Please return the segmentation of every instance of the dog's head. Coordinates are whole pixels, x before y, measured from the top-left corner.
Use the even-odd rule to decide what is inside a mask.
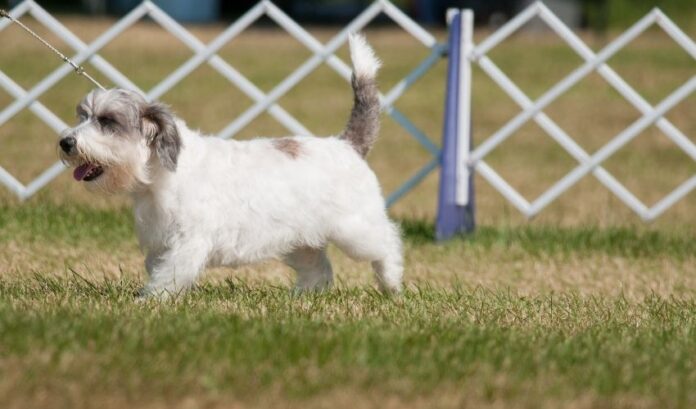
[[[136,92],[121,89],[93,90],[77,106],[78,125],[63,132],[59,144],[60,157],[65,163],[75,168],[73,174],[75,179],[86,183],[89,189],[99,190],[110,193],[135,190],[150,183],[151,175],[160,169],[172,172],[176,170],[181,141],[173,116],[166,106],[160,103],[148,103],[144,97]]]

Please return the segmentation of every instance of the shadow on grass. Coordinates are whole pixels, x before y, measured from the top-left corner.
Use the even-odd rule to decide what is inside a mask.
[[[633,257],[648,257],[661,254],[681,259],[696,254],[696,235],[685,230],[680,232],[644,229],[635,227],[598,227],[594,226],[564,227],[528,224],[523,226],[478,226],[475,232],[469,235],[462,235],[441,243],[447,245],[460,243],[485,249],[496,247],[510,248],[519,246],[531,255],[555,253],[586,252],[598,252]],[[404,238],[409,242],[420,245],[435,242],[435,228],[432,222],[424,220],[404,219],[399,221]]]

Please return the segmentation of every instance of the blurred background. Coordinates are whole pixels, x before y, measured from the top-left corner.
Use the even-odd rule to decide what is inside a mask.
[[[545,3],[567,23],[575,27],[591,28],[597,30],[604,30],[610,27],[620,26],[641,17],[653,7],[659,7],[679,23],[691,23],[696,17],[696,8],[694,0],[546,0]],[[495,26],[502,24],[534,0],[395,0],[394,3],[422,24],[435,25],[444,25],[446,8],[472,8],[475,12],[477,24]],[[342,24],[354,17],[369,4],[371,0],[276,0],[276,4],[297,21],[324,24]],[[179,21],[202,23],[233,19],[252,7],[258,1],[254,0],[225,1],[221,0],[155,0],[156,3]],[[38,2],[49,11],[75,13],[121,15],[137,5],[140,0],[47,0]],[[18,4],[19,0],[2,0],[0,4],[11,5]]]
[[[543,110],[588,152],[593,153],[642,115],[597,73],[592,73]],[[653,205],[696,172],[696,163],[653,125],[605,162],[604,167],[648,206]],[[536,99],[583,63],[582,59],[536,17],[488,55],[531,99]],[[696,3],[692,0],[546,0],[546,4],[577,32],[584,41],[596,52],[657,5],[693,39],[696,32]],[[487,157],[486,162],[531,202],[578,164],[572,157],[532,121],[521,128]],[[650,103],[655,105],[696,73],[696,61],[658,27],[652,27],[609,60],[609,64]],[[264,16],[218,51],[218,55],[267,94],[313,54],[274,22]],[[195,54],[183,43],[149,18],[143,18],[101,49],[99,54],[146,92]],[[160,98],[193,127],[214,135],[253,105],[254,101],[205,63]],[[334,135],[343,128],[352,102],[350,86],[324,63],[277,102],[316,135]],[[592,225],[606,226],[643,225],[642,221],[591,175],[586,177],[543,211],[532,223],[567,226]],[[26,108],[0,127],[0,165],[26,185],[56,161],[55,133]],[[527,5],[530,0],[394,0],[394,4],[414,18],[443,45],[447,40],[445,10],[450,7],[474,8],[477,25],[475,41],[480,42]],[[369,159],[388,196],[433,157],[388,115],[384,115],[381,137]],[[430,55],[431,51],[383,14],[365,28],[366,35],[384,64],[379,76],[380,88],[385,94]],[[442,58],[394,104],[433,144],[440,145],[444,111],[447,59]],[[0,32],[0,69],[27,91],[63,63],[14,25]],[[218,0],[156,0],[157,4],[178,20],[203,43],[211,42],[257,0],[222,1]],[[38,1],[81,40],[90,43],[139,2],[135,0]],[[350,20],[372,3],[368,0],[277,0],[273,1],[323,44],[331,40]],[[520,108],[479,68],[474,67],[473,111],[474,145],[489,137],[520,112]],[[65,172],[28,203],[75,204],[99,208],[128,208],[128,197],[103,197],[89,194]],[[434,220],[439,177],[437,168],[390,209],[393,216],[404,219]],[[484,180],[476,179],[477,219],[483,225],[523,225],[530,223]],[[90,82],[70,74],[38,99],[70,125],[75,122],[74,106],[91,88]],[[676,204],[653,225],[669,228],[696,224],[696,200],[693,193]],[[696,134],[696,95],[690,96],[667,114],[667,118],[693,141]],[[261,136],[285,136],[290,132],[265,112],[234,137],[241,140]],[[70,46],[27,14],[22,20],[68,55],[75,55]],[[24,205],[2,186],[0,203],[12,207]],[[88,63],[85,68],[108,88],[114,84]],[[0,89],[0,110],[15,100]],[[344,61],[350,61],[345,44],[336,53]]]

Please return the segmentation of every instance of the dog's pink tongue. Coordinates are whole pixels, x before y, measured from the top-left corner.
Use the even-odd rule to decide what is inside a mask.
[[[75,180],[80,181],[84,178],[87,173],[95,167],[94,165],[87,163],[77,167],[74,171],[73,176]]]

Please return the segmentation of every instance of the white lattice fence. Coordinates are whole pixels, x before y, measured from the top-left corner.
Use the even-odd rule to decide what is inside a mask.
[[[648,127],[654,124],[672,141],[692,159],[696,162],[696,145],[664,116],[667,112],[692,93],[696,87],[696,74],[655,106],[650,105],[605,62],[653,24],[657,24],[692,57],[696,60],[696,44],[659,9],[655,9],[606,46],[596,54],[551,11],[542,2],[530,6],[479,44],[473,44],[473,12],[462,12],[461,47],[464,62],[460,66],[460,119],[465,122],[458,127],[459,153],[457,172],[457,203],[464,206],[469,200],[469,173],[474,169],[528,218],[537,214],[582,178],[591,173],[624,203],[646,221],[653,220],[696,188],[696,173],[651,207],[647,206],[600,165]],[[539,17],[573,49],[585,62],[536,100],[532,100],[487,57],[487,53],[535,16]],[[591,156],[542,110],[589,74],[596,71],[643,115]],[[530,203],[485,162],[485,157],[529,120],[533,120],[579,163],[576,167]],[[473,150],[469,152],[470,128],[471,63],[477,64],[522,108],[521,112]]]
[[[692,57],[696,59],[696,44],[659,10],[654,10],[596,54],[542,3],[535,3],[476,46],[472,41],[473,13],[463,13],[461,51],[464,57],[460,65],[459,102],[459,145],[460,156],[457,175],[457,202],[465,205],[469,200],[468,174],[474,169],[526,216],[534,216],[590,172],[605,186],[645,220],[652,220],[696,188],[696,174],[692,176],[651,207],[645,205],[601,166],[603,162],[653,123],[696,162],[696,145],[663,116],[667,112],[694,91],[696,80],[694,76],[657,105],[653,107],[605,63],[608,59],[653,24],[657,24]],[[29,14],[66,42],[76,53],[73,59],[78,64],[88,62],[117,86],[142,91],[149,99],[158,99],[205,62],[256,102],[218,133],[218,137],[231,138],[262,113],[267,112],[293,133],[311,135],[310,131],[276,102],[324,62],[348,82],[351,68],[334,53],[344,44],[350,32],[360,30],[382,12],[431,50],[429,56],[401,81],[381,97],[384,110],[411,134],[433,157],[388,198],[388,205],[392,204],[417,184],[438,165],[440,152],[437,146],[400,112],[394,107],[394,103],[447,52],[447,48],[387,0],[377,0],[325,45],[320,42],[269,1],[261,1],[209,43],[204,44],[150,1],[145,1],[92,42],[87,45],[32,0],[26,0],[9,13],[16,18]],[[535,16],[541,17],[586,62],[534,102],[486,56],[489,51]],[[594,70],[598,73],[644,115],[591,156],[544,112],[544,108]],[[534,120],[580,164],[530,204],[484,161],[486,156],[529,120]],[[266,94],[216,53],[265,14],[311,51],[312,56]],[[146,15],[173,35],[194,52],[192,57],[146,93],[97,53],[120,34]],[[471,83],[471,63],[476,63],[522,108],[521,112],[471,152],[468,148]],[[72,71],[70,66],[64,64],[26,91],[0,70],[0,85],[16,100],[0,112],[0,127],[26,107],[58,134],[68,126],[37,99]],[[57,162],[25,186],[0,166],[0,181],[22,199],[30,197],[65,170],[61,162]],[[0,24],[0,32],[10,23],[4,19]]]
[[[32,0],[26,0],[9,12],[15,19],[29,14],[73,48],[76,53],[73,59],[77,64],[90,63],[116,86],[140,91],[150,99],[157,99],[169,91],[205,62],[252,99],[256,103],[234,119],[217,134],[223,138],[231,138],[266,111],[291,132],[297,134],[312,135],[309,130],[276,102],[324,62],[345,80],[350,81],[351,67],[334,54],[346,41],[349,33],[359,31],[380,14],[385,14],[430,50],[430,54],[409,74],[381,97],[384,110],[425,148],[433,155],[431,161],[413,175],[398,189],[388,197],[388,205],[392,204],[421,181],[425,176],[437,167],[440,152],[438,147],[403,114],[394,107],[395,102],[446,53],[447,47],[437,42],[435,38],[387,0],[378,0],[373,3],[325,45],[320,42],[270,1],[261,1],[233,23],[207,45],[203,43],[153,3],[146,0],[89,44],[86,44]],[[217,55],[220,49],[264,15],[270,18],[311,51],[312,56],[266,94],[227,62]],[[120,34],[147,15],[194,52],[193,56],[149,91],[143,91],[97,53]],[[0,112],[0,126],[27,107],[58,134],[68,126],[62,120],[37,100],[41,96],[73,70],[69,65],[62,65],[28,90],[24,90],[11,78],[0,70],[0,85],[16,100]],[[25,186],[0,166],[0,181],[22,199],[30,197],[65,170],[61,162],[57,162]],[[0,32],[11,23],[3,19],[0,23]]]

